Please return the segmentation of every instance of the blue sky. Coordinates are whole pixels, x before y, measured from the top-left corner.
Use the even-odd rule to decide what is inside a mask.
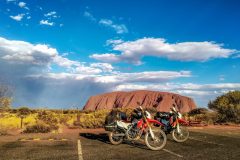
[[[206,106],[208,101],[228,91],[240,89],[240,78],[239,73],[240,63],[240,43],[240,9],[240,2],[236,0],[197,0],[193,1],[189,0],[144,0],[140,1],[134,0],[130,1],[94,0],[50,0],[0,0],[0,70],[1,76],[0,83],[4,85],[10,85],[13,89],[14,106],[28,105],[34,107],[46,106],[54,108],[61,107],[83,106],[89,96],[105,92],[121,90],[125,91],[139,89],[146,89],[172,92],[192,97],[196,102],[198,106]]]

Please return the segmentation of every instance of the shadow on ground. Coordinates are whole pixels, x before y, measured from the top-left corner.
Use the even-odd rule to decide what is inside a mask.
[[[80,133],[79,136],[92,140],[97,140],[103,142],[107,144],[112,145],[109,140],[108,135],[107,133],[93,134],[95,133]],[[139,141],[129,141],[125,139],[123,142],[123,144],[126,144],[132,146],[132,148],[135,147],[143,149],[148,149],[145,145],[142,139]]]

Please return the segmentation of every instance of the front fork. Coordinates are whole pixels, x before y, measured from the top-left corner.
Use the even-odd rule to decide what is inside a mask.
[[[177,129],[177,133],[180,133],[180,127],[178,122],[176,127]]]
[[[149,131],[152,139],[155,139],[155,137],[151,127],[149,127]]]
[[[147,125],[151,138],[154,140],[155,138],[154,134],[150,125],[147,120],[146,118],[145,121]]]
[[[180,134],[181,130],[180,131],[180,126],[177,118],[176,123],[176,125],[177,133]]]

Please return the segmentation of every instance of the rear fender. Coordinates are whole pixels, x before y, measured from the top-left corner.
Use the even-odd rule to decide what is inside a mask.
[[[187,120],[180,118],[178,118],[178,122],[183,125],[189,125],[189,122]]]

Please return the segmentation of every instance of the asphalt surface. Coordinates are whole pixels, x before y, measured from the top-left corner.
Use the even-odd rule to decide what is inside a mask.
[[[129,160],[144,160],[148,159],[153,160],[166,159],[171,160],[182,159],[180,160],[189,159],[189,160],[196,159],[209,159],[226,160],[224,159],[239,160],[240,158],[240,138],[235,137],[219,136],[210,134],[194,132],[190,132],[190,139],[183,143],[175,143],[169,134],[167,144],[163,150],[159,151],[151,151],[144,145],[143,141],[133,142],[125,142],[119,145],[111,145],[108,140],[106,134],[86,133],[73,133],[54,136],[55,135],[34,135],[34,137],[40,137],[35,139],[28,139],[32,135],[18,137],[12,136],[0,137],[0,160],[73,160],[78,160],[82,159],[87,160],[105,160],[112,159],[116,160],[120,159]],[[78,140],[81,143],[79,148]]]

